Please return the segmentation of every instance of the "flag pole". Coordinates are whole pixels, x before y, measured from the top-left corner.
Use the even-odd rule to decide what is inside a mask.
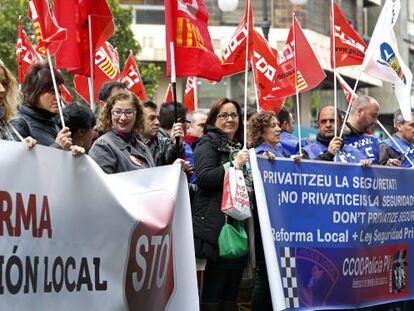
[[[297,80],[297,58],[296,43],[296,39],[295,20],[296,20],[295,13],[293,13],[293,38],[295,43],[294,52],[294,67],[295,83],[296,95],[297,115],[298,132],[299,146],[299,156],[302,156],[302,147],[301,124],[300,113],[299,96],[299,92]]]
[[[244,132],[243,141],[244,139],[243,145],[243,149],[246,149],[247,141],[247,102],[248,82],[248,69],[249,61],[248,57],[249,47],[249,39],[250,19],[250,0],[247,0],[246,4],[248,7],[247,26],[246,47],[245,67],[245,71],[244,102],[244,127],[243,134]]]
[[[53,84],[56,98],[58,106],[59,114],[61,121],[62,127],[65,127],[65,123],[64,121],[62,109],[59,92],[58,89],[54,72],[52,62],[51,56],[49,50],[50,49],[46,49],[47,53],[47,56],[51,74]]]
[[[258,93],[256,81],[254,73],[252,74],[254,85],[255,90],[256,104],[256,108],[257,112],[260,112],[259,98]],[[253,65],[253,61],[251,58],[251,65],[253,69],[254,63]]]
[[[194,89],[194,105],[195,107],[194,108],[196,112],[199,108],[198,103],[199,105],[198,100],[198,79],[197,77],[193,77]]]
[[[175,122],[179,121],[178,120],[178,112],[177,101],[176,80],[176,75],[175,60],[174,47],[174,43],[172,40],[170,43],[170,53],[171,73],[171,85],[173,94],[174,106],[174,114]],[[176,138],[176,148],[178,157],[179,159],[179,151],[180,147],[179,138]]]
[[[9,124],[8,124],[15,134],[19,139],[21,142],[25,143],[25,141],[23,137],[21,135],[11,123]]]
[[[359,71],[358,77],[355,83],[351,96],[350,101],[347,108],[346,114],[344,118],[343,122],[339,136],[339,138],[342,138],[343,133],[346,123],[347,120],[349,116],[350,111],[353,101],[356,89],[360,79],[362,72],[361,68]]]
[[[334,85],[334,129],[335,137],[337,134],[337,130],[338,126],[337,121],[338,116],[337,115],[338,106],[337,101],[337,82],[336,61],[336,53],[335,32],[335,21],[334,4],[334,0],[331,0],[331,33],[332,47],[333,51],[331,51],[331,56],[333,60]]]
[[[402,155],[406,155],[408,153],[402,149],[402,148],[392,136],[378,119],[377,122],[377,123],[386,134],[392,141],[402,153]],[[407,156],[406,158],[411,165],[411,167],[414,167],[414,164],[412,160]]]
[[[92,111],[94,111],[95,106],[94,99],[94,57],[93,44],[92,39],[93,41],[92,32],[92,21],[90,13],[88,16],[89,37],[89,44],[90,56],[89,54],[90,60],[90,77],[88,78],[89,86],[89,93],[91,105],[90,106]]]

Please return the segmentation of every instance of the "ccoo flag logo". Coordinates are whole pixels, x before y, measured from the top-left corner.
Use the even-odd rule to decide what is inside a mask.
[[[392,69],[404,83],[405,85],[406,83],[406,79],[404,73],[402,69],[399,61],[393,49],[387,42],[383,42],[380,46],[381,55],[381,59],[385,61],[387,63],[383,65],[389,65]]]

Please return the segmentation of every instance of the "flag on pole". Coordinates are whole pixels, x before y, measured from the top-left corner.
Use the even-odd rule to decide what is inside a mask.
[[[23,82],[24,78],[32,65],[38,63],[44,63],[42,58],[34,48],[27,35],[23,29],[21,21],[19,20],[17,41],[16,54],[18,66],[18,81],[20,85]]]
[[[35,50],[30,40],[27,35],[23,29],[21,21],[19,19],[18,32],[16,51],[16,54],[18,66],[18,81],[20,85],[24,79],[31,66],[37,63],[44,63],[42,56]],[[72,95],[62,83],[60,86],[60,91],[62,99],[67,103],[70,103],[72,100]]]
[[[112,81],[118,81],[120,77],[119,62],[118,52],[115,49],[109,42],[105,42],[95,53],[95,65],[94,69],[95,73],[94,84],[94,98],[98,98],[98,93],[101,87],[105,82]],[[86,101],[90,102],[88,77],[79,75],[75,75],[74,79],[75,89],[78,94]]]
[[[71,103],[73,99],[72,96],[72,95],[68,89],[66,88],[64,84],[61,84],[59,88],[60,90],[60,94],[63,101],[67,104]]]
[[[258,33],[255,31],[252,33],[253,39],[252,68],[257,95],[258,104],[261,109],[267,111],[273,111],[278,112],[283,106],[284,98],[272,98],[272,96],[267,96],[272,92],[273,84],[278,66],[277,60],[278,56],[278,52],[269,46],[267,41]]]
[[[394,84],[394,89],[396,97],[405,120],[411,120],[411,103],[410,101],[411,95],[412,73],[404,62],[399,53],[394,31],[393,29],[399,14],[401,5],[399,0],[387,0],[382,10],[376,25],[362,65],[362,71],[371,76],[381,80],[389,82]]]
[[[227,76],[239,73],[245,71],[246,47],[247,41],[247,37],[249,37],[248,52],[248,59],[251,59],[251,54],[253,43],[253,27],[254,23],[253,18],[253,13],[251,5],[251,1],[246,1],[245,12],[242,20],[238,26],[230,41],[228,45],[223,52],[221,59],[223,71],[223,76]]]
[[[141,101],[146,101],[148,100],[143,82],[136,62],[134,55],[131,51],[125,63],[123,71],[121,75],[121,81],[126,83],[128,89],[132,92],[136,94]]]
[[[54,0],[54,9],[55,15],[59,23],[68,30],[68,39],[64,41],[61,47],[56,54],[56,68],[65,68],[68,72],[81,75],[90,76],[90,64],[89,21],[88,17],[91,16],[92,40],[92,45],[93,53],[111,37],[115,30],[112,14],[106,0]]]
[[[55,18],[51,13],[48,2],[47,0],[30,0],[29,3],[28,14],[29,18],[33,21],[35,34],[38,42],[37,51],[43,55],[46,55],[46,50],[49,50],[50,55],[55,55],[56,52],[64,39],[65,41],[67,37],[67,30],[59,26]]]
[[[187,79],[184,96],[184,106],[189,110],[187,111],[192,112],[198,110],[198,82],[198,78],[196,77],[188,77]]]
[[[331,26],[330,29],[331,64],[331,68],[334,68],[334,56],[336,68],[340,67],[356,65],[362,64],[367,46],[366,44],[359,35],[348,22],[346,18],[338,5],[334,2],[333,6],[334,26],[334,38]],[[335,40],[335,52],[333,49],[334,44],[333,40]],[[332,6],[331,8],[331,20],[332,18]]]
[[[302,93],[312,89],[319,85],[323,81],[326,76],[303,32],[303,31],[295,16],[294,21],[295,25],[291,27],[288,36],[283,52],[279,56],[279,65],[275,77],[274,84],[275,84],[270,95],[274,98],[284,98],[292,95],[296,93],[295,81],[296,81],[299,92]],[[295,80],[295,58],[296,60],[296,73],[297,77]]]
[[[215,81],[220,81],[222,77],[222,70],[219,58],[215,55],[208,28],[208,15],[206,7],[202,0],[170,0],[165,2],[166,39],[167,55],[167,75],[171,76],[170,42],[174,42],[175,65],[177,77],[186,77],[190,76],[201,77]]]
[[[342,77],[338,72],[337,74],[337,78],[340,85],[344,92],[348,106],[350,104],[351,98],[352,96],[353,98],[354,101],[358,96],[355,92],[353,96],[352,95],[353,91],[353,90]]]
[[[170,82],[169,84],[165,95],[164,102],[167,103],[173,103],[174,101],[173,97],[172,86]]]

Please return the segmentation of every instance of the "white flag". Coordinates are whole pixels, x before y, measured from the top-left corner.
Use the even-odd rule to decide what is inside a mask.
[[[361,68],[362,71],[371,76],[394,84],[394,89],[400,108],[405,120],[411,120],[411,105],[410,100],[411,94],[412,74],[403,61],[399,53],[393,27],[395,24],[399,14],[401,5],[399,0],[387,0],[382,10],[376,25]]]

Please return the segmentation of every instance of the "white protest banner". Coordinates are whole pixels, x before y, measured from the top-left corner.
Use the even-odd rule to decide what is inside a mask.
[[[0,251],[0,310],[198,310],[198,299],[190,204],[186,179],[179,166],[167,166],[106,176],[88,156],[73,158],[70,153],[37,145],[30,152],[25,144],[0,141]]]

